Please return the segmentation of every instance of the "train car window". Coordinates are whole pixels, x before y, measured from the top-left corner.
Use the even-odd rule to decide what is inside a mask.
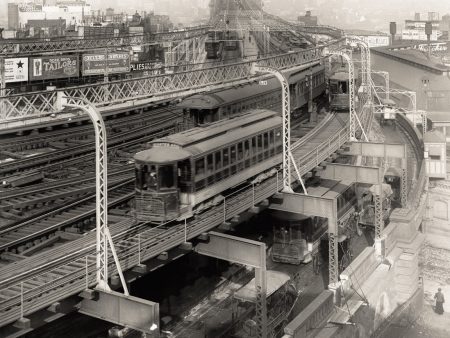
[[[245,140],[244,145],[244,156],[245,158],[249,158],[250,156],[250,142],[249,140]]]
[[[142,167],[140,164],[136,164],[135,167],[135,187],[138,189],[142,189],[142,185],[143,177]]]
[[[266,151],[269,147],[269,136],[267,132],[266,133],[265,132],[263,136],[264,144],[264,148]]]
[[[223,149],[223,165],[224,167],[228,166],[229,162],[229,152],[228,148],[224,148],[226,149]]]
[[[145,174],[146,180],[145,180],[147,184],[148,189],[151,189],[156,190],[157,188],[158,180],[156,167],[153,165],[152,165]]]
[[[188,159],[178,163],[179,188],[184,192],[188,190],[188,189],[191,185],[192,176],[191,169],[191,164],[189,159]]]
[[[279,128],[275,130],[275,144],[277,151],[277,152],[281,152],[282,146],[282,137],[281,128]]]
[[[220,169],[222,167],[221,152],[222,151],[217,151],[215,154],[215,166],[216,170]]]
[[[235,145],[234,145],[230,147],[230,154],[231,159],[230,163],[232,164],[236,163],[236,149]]]
[[[207,171],[208,175],[212,173],[214,171],[213,154],[209,154],[208,156],[207,154]]]
[[[239,161],[242,160],[244,156],[243,151],[243,144],[241,141],[240,144],[239,142],[237,146],[238,148],[238,159]]]
[[[195,171],[196,169],[196,175],[204,175],[205,171],[205,167],[204,158],[201,158],[196,160]]]
[[[174,173],[174,166],[172,165],[163,165],[159,167],[160,185],[161,188],[173,188],[175,184]],[[150,172],[150,178],[151,176],[152,172],[151,174]]]
[[[252,146],[251,150],[252,154],[252,162],[255,163],[256,161],[257,147],[257,143],[256,136],[252,138]]]
[[[269,138],[270,152],[270,156],[273,156],[275,153],[275,146],[274,142],[275,144],[274,137],[274,130],[271,130],[269,133]]]
[[[262,135],[258,135],[258,153],[262,152],[263,150],[263,148]]]

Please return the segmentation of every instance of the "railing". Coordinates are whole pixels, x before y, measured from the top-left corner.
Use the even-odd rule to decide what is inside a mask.
[[[0,56],[11,56],[35,54],[46,52],[70,52],[106,48],[110,48],[127,47],[145,44],[155,43],[160,43],[166,41],[175,41],[193,38],[204,35],[210,30],[210,26],[199,26],[192,27],[182,31],[173,31],[150,34],[130,35],[118,37],[98,38],[85,38],[33,39],[22,39],[0,40]]]
[[[396,115],[396,120],[399,124],[405,131],[411,140],[413,144],[413,149],[415,153],[417,162],[417,167],[420,168],[416,177],[413,178],[413,184],[409,192],[408,196],[407,205],[411,210],[415,210],[418,206],[421,200],[422,192],[425,188],[427,181],[425,163],[423,160],[423,140],[422,136],[409,119],[405,116],[401,114]]]
[[[113,105],[118,106],[131,103],[136,104],[150,102],[163,99],[174,98],[181,95],[187,95],[202,91],[225,87],[231,83],[238,81],[246,82],[259,79],[251,72],[253,61],[249,61],[197,70],[193,70],[176,73],[129,80],[122,80],[105,83],[72,87],[51,91],[43,91],[20,95],[13,95],[0,97],[0,104],[3,108],[0,114],[3,127],[12,121],[21,120],[32,117],[42,117],[58,112],[58,92],[63,92],[64,96],[75,97],[87,100],[101,110]],[[289,53],[281,55],[259,59],[258,63],[264,66],[272,67],[280,70],[297,67],[322,59],[323,46],[294,53]]]
[[[222,202],[196,217],[195,221],[184,224],[173,225],[169,228],[167,223],[155,228],[148,228],[143,224],[132,228],[133,234],[120,234],[113,235],[116,248],[123,270],[127,270],[140,263],[156,256],[161,252],[166,251],[217,226],[266,199],[281,189],[281,175],[277,174],[258,184],[252,184],[224,198]],[[95,284],[95,256],[93,252],[95,244],[74,255],[64,257],[65,263],[52,268],[39,267],[42,272],[29,277],[14,276],[9,280],[0,281],[0,287],[4,290],[12,290],[13,295],[9,297],[3,295],[0,301],[0,327],[10,323],[21,317],[43,308],[60,299],[67,297]],[[312,169],[348,140],[348,127],[343,127],[333,136],[324,141],[318,148],[319,152],[314,150],[302,156],[307,160],[300,160],[302,174]],[[56,275],[62,276],[30,289],[29,285],[36,285],[36,280],[47,280],[53,270]],[[322,130],[321,129],[305,137],[305,143]],[[115,266],[112,262],[109,269],[111,276],[116,273]],[[46,264],[51,267],[56,265],[51,261]],[[30,276],[28,271],[22,275]],[[302,143],[298,143],[299,151]],[[82,254],[87,251],[92,251],[87,254]],[[66,272],[61,275],[61,270]]]

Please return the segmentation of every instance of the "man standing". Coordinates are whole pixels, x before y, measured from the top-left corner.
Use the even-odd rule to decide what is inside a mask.
[[[441,292],[441,288],[438,288],[438,292],[435,294],[434,299],[436,299],[436,301],[435,312],[442,315],[444,313],[443,304],[445,301],[443,293]]]

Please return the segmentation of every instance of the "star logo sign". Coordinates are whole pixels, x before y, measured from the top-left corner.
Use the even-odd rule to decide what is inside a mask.
[[[20,60],[17,64],[18,68],[23,68],[24,63]]]

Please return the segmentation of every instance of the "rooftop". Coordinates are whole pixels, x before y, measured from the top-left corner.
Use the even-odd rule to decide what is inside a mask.
[[[349,29],[345,30],[345,33],[350,35],[365,36],[389,36],[389,34],[379,31],[374,31],[359,29]]]
[[[376,47],[371,49],[376,54],[382,54],[389,57],[424,68],[430,71],[439,73],[448,72],[450,71],[450,67],[442,63],[442,59],[434,56],[433,55],[429,57],[426,52],[414,49],[410,46],[385,46],[381,47]]]

